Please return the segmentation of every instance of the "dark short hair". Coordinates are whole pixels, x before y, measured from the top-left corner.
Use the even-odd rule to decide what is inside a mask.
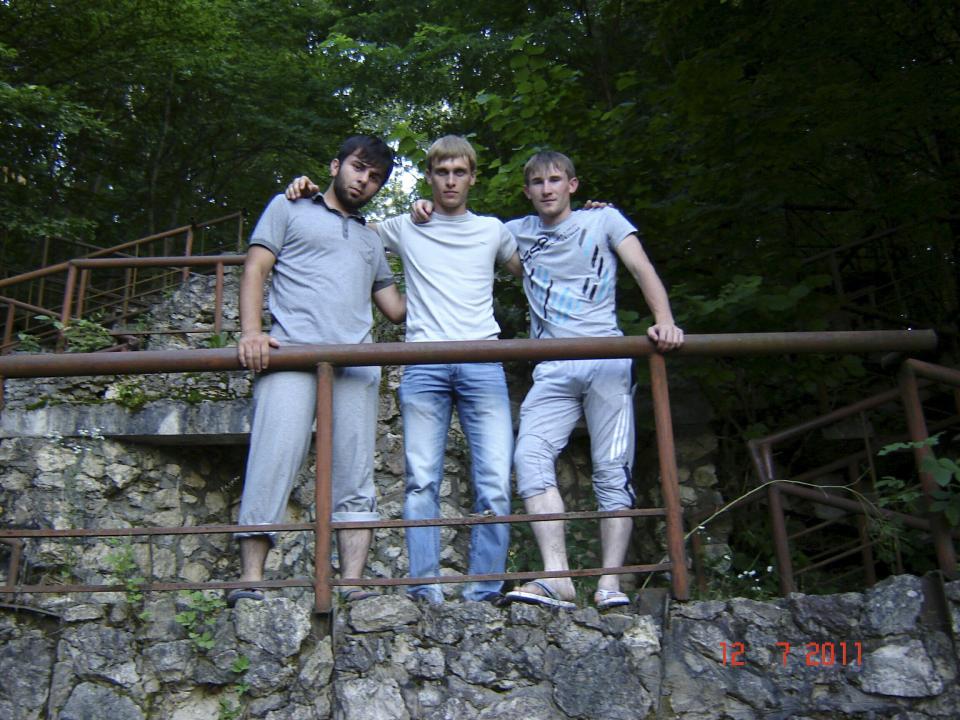
[[[386,184],[392,172],[395,160],[393,150],[380,138],[368,135],[354,135],[347,138],[341,145],[336,158],[341,164],[351,155],[355,153],[365,162],[383,170],[383,180],[380,187]]]

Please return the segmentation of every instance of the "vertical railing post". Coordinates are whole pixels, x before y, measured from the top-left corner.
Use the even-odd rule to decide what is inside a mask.
[[[194,237],[194,226],[192,223],[187,230],[184,258],[189,258],[192,253]],[[183,266],[181,279],[182,283],[186,283],[189,278],[189,267],[185,265]]]
[[[2,347],[2,352],[5,353],[9,352],[12,340],[15,318],[16,307],[11,301],[7,305],[6,320],[3,334]]]
[[[0,350],[0,354],[5,354],[11,351],[13,327],[15,319],[15,306],[11,301],[8,306],[6,321],[3,337],[3,344]],[[5,407],[5,379],[0,375],[0,411]]]
[[[130,302],[132,295],[132,277],[133,279],[132,269],[128,267],[124,271],[124,277],[125,279],[123,293],[123,297],[121,309],[121,317],[126,319],[129,309]]]
[[[236,249],[238,253],[243,253],[243,235],[244,217],[242,212],[238,212],[238,230],[237,245]]]
[[[329,613],[332,607],[331,564],[331,533],[330,526],[332,506],[332,429],[333,367],[328,363],[319,363],[317,367],[317,385],[315,459],[316,476],[315,489],[315,613]]]
[[[44,299],[46,280],[46,276],[41,276],[38,284],[36,297],[34,296],[32,284],[28,293],[28,301],[42,307],[46,307]],[[41,268],[49,266],[50,237],[49,236],[44,239]],[[25,326],[29,329],[29,322]]]
[[[759,448],[760,461],[764,476],[762,480],[768,484],[768,501],[779,581],[780,594],[785,597],[794,591],[794,586],[788,534],[786,528],[785,514],[783,510],[782,495],[776,483],[772,455],[772,449],[768,443],[762,443]]]
[[[857,491],[873,493],[876,491],[876,483],[878,475],[875,460],[875,454],[871,437],[871,431],[864,411],[860,411],[858,415],[863,436],[865,456],[867,460],[869,482],[868,486],[864,483],[861,475],[859,461],[853,460],[848,466],[848,481]],[[865,512],[857,515],[857,524],[861,545],[861,554],[863,565],[865,586],[872,587],[877,581],[875,562],[870,535],[871,518]]]
[[[64,327],[69,324],[72,314],[72,303],[77,281],[77,267],[72,263],[68,264],[67,276],[63,298],[60,321]],[[57,346],[57,351],[63,351],[65,344],[65,335],[60,331]]]
[[[83,316],[86,292],[89,282],[90,272],[90,268],[85,268],[80,271],[80,278],[75,311],[78,318]]]
[[[72,302],[77,283],[77,267],[71,263],[68,266],[62,305],[60,321],[65,325],[70,321],[72,314]]]
[[[676,458],[666,370],[664,357],[658,353],[653,353],[649,358],[650,373],[661,480],[661,488],[666,516],[667,549],[671,564],[672,593],[675,599],[684,600],[689,599],[688,579],[684,546],[682,514]]]
[[[938,486],[932,474],[923,469],[925,459],[934,455],[929,446],[914,447],[914,457],[924,496],[924,505],[927,512],[939,568],[948,578],[955,579],[957,575],[957,560],[948,526],[942,513],[931,510],[930,506]],[[916,444],[928,439],[929,435],[920,400],[916,376],[907,363],[900,368],[899,382],[910,439]]]
[[[863,568],[865,586],[871,587],[877,583],[875,564],[870,535],[870,518],[865,514],[858,514],[856,518],[861,547],[861,556]],[[860,467],[858,461],[852,461],[847,467],[848,483],[862,493],[864,489],[860,476]]]
[[[217,336],[221,335],[223,323],[223,301],[224,279],[224,267],[223,262],[217,262],[216,267],[215,294],[215,306],[214,331]]]

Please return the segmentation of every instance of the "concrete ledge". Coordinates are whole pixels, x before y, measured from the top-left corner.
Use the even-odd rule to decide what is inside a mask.
[[[206,401],[195,404],[167,401],[151,402],[136,412],[115,404],[81,405],[56,405],[32,410],[6,409],[0,415],[0,438],[79,437],[100,436],[152,444],[180,445],[245,444],[249,438],[252,401],[248,398],[224,401]]]

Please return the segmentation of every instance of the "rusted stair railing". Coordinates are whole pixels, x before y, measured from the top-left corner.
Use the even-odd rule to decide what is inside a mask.
[[[50,324],[38,323],[33,319],[38,314],[57,319],[64,323],[75,317],[110,314],[115,321],[130,319],[138,314],[137,301],[169,287],[171,282],[184,281],[189,277],[189,268],[202,265],[198,263],[184,263],[186,259],[220,256],[202,254],[207,248],[202,245],[198,249],[196,238],[200,230],[230,222],[237,222],[236,242],[230,242],[230,251],[238,250],[242,244],[244,216],[240,211],[202,223],[183,226],[92,252],[83,257],[61,262],[29,272],[0,279],[0,306],[6,306],[0,353],[8,353],[16,344],[16,332],[33,330],[43,337],[55,334]],[[122,278],[93,286],[90,273],[97,268],[104,270],[122,270]],[[182,254],[169,258],[172,239],[182,240]],[[162,246],[164,253],[150,252],[157,243]],[[164,270],[143,276],[146,268]]]
[[[941,512],[929,512],[937,484],[923,468],[923,458],[931,453],[930,447],[922,446],[913,451],[927,511],[923,517],[870,506],[857,499],[809,486],[818,478],[840,471],[846,472],[849,486],[855,487],[861,476],[861,463],[872,465],[876,450],[866,437],[864,449],[795,475],[784,477],[776,470],[774,450],[778,444],[895,402],[902,402],[905,411],[906,427],[903,435],[887,438],[889,442],[904,440],[921,442],[930,437],[920,398],[920,389],[934,382],[960,387],[960,371],[909,358],[901,368],[898,388],[886,391],[814,419],[749,442],[750,454],[761,485],[767,485],[766,498],[771,519],[780,593],[786,595],[796,590],[796,577],[860,552],[866,585],[875,582],[872,542],[867,533],[867,517],[878,516],[930,534],[938,568],[948,577],[957,577],[957,561],[952,538],[960,537],[958,530],[949,528]],[[855,518],[859,541],[825,552],[801,569],[794,570],[790,543],[809,533],[809,527],[792,535],[788,533],[783,494],[816,504],[844,511]],[[960,424],[960,405],[954,414],[932,425],[934,431]],[[825,528],[836,520],[821,524]]]

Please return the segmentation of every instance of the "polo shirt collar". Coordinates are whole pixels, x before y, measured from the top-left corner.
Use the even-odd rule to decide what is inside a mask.
[[[318,191],[311,199],[315,203],[319,203],[327,210],[338,215],[343,218],[343,214],[338,210],[329,206],[326,202],[324,196],[324,191]],[[346,216],[358,222],[362,225],[366,225],[366,221],[364,217],[358,214],[351,213]]]

